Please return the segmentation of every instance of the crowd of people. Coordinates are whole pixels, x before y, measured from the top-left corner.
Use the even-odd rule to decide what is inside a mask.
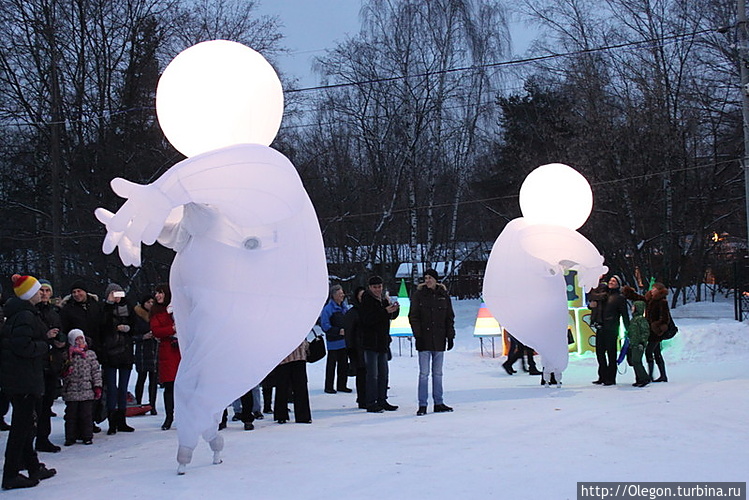
[[[616,385],[619,362],[625,359],[635,373],[634,387],[644,387],[652,382],[668,382],[665,364],[661,351],[661,344],[672,320],[667,300],[668,290],[661,282],[654,282],[643,296],[629,286],[623,286],[621,278],[617,275],[611,275],[608,280],[602,282],[587,294],[588,306],[591,312],[590,323],[595,332],[595,349],[598,366],[597,378],[592,383],[596,385],[611,386]],[[561,374],[553,374],[549,377],[537,370],[533,357],[533,348],[522,344],[510,336],[511,342],[507,359],[502,365],[509,375],[516,373],[513,366],[518,359],[523,359],[523,369],[533,375],[542,375],[542,384],[561,384]],[[625,353],[620,355],[620,327],[624,328],[627,347],[621,346]],[[655,365],[659,371],[659,376],[654,378]],[[643,355],[647,364],[647,371],[643,363]],[[524,365],[527,356],[529,369]]]
[[[0,320],[4,321],[0,346],[0,430],[8,432],[2,483],[3,489],[32,487],[57,473],[39,460],[37,452],[58,453],[62,448],[50,441],[54,400],[61,395],[65,403],[64,426],[65,446],[92,444],[99,423],[108,420],[107,435],[136,431],[126,422],[129,403],[156,415],[157,384],[163,387],[164,430],[171,429],[174,419],[174,384],[181,357],[168,284],[161,284],[133,305],[127,300],[124,289],[116,283],[107,284],[101,299],[81,280],[72,283],[66,296],[55,300],[51,282],[29,276],[13,275],[13,295],[4,304]],[[323,392],[330,394],[355,392],[357,406],[372,414],[399,410],[389,400],[390,322],[399,315],[400,303],[385,291],[382,277],[371,276],[366,287],[356,287],[349,301],[341,285],[334,285],[318,319],[328,344]],[[596,331],[597,378],[593,384],[616,385],[619,326],[624,325],[629,343],[628,362],[634,369],[636,387],[668,380],[659,343],[671,320],[666,297],[669,291],[659,282],[642,296],[615,275],[588,294],[592,325]],[[408,316],[418,354],[417,417],[427,414],[430,384],[434,413],[454,411],[444,403],[443,368],[445,353],[453,348],[455,336],[453,308],[449,294],[434,268],[423,272],[423,281],[413,292]],[[278,424],[289,422],[291,402],[296,423],[312,423],[307,374],[308,341],[304,339],[258,386],[251,388],[234,403],[234,420],[242,420],[245,430],[254,430],[253,421],[271,413]],[[533,348],[515,340],[503,368],[512,375],[516,360],[527,360],[529,374],[542,375],[542,383],[561,383],[561,372],[550,380],[535,367]],[[137,373],[134,402],[128,401],[128,387],[133,366]],[[226,409],[218,430],[226,428],[229,415]],[[11,424],[3,419],[12,404]],[[355,389],[348,388],[348,377],[355,377]],[[661,376],[653,379],[656,364]],[[626,300],[632,301],[632,318]],[[647,371],[641,361],[646,356]]]

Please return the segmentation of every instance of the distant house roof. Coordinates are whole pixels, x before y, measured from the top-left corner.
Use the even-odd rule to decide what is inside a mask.
[[[459,268],[462,263],[460,260],[453,263],[440,262],[432,264],[431,268],[435,269],[442,278],[446,275],[448,268],[452,273]],[[404,262],[399,265],[395,275],[396,278],[410,278],[412,266],[411,263]],[[424,263],[417,263],[417,275],[420,277],[427,268]],[[449,263],[453,266],[448,267]]]

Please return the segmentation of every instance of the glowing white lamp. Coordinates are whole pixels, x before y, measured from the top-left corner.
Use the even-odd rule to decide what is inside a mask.
[[[530,224],[548,224],[562,226],[575,230],[581,227],[588,218],[592,209],[593,200],[592,191],[588,182],[581,174],[569,166],[558,163],[554,163],[541,166],[535,169],[527,176],[522,185],[519,194],[521,211]]]
[[[236,144],[260,144],[268,147],[279,130],[283,112],[283,95],[280,80],[272,67],[259,53],[239,43],[223,40],[212,40],[195,45],[178,54],[169,64],[159,80],[156,97],[157,116],[161,127],[167,138],[175,148],[188,157]]]

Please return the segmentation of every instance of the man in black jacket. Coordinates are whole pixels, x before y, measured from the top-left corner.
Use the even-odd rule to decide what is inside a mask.
[[[616,384],[617,364],[617,344],[619,336],[620,320],[626,329],[629,324],[629,312],[626,299],[620,292],[621,280],[618,275],[613,275],[608,281],[606,289],[602,291],[597,289],[588,294],[589,301],[596,301],[596,307],[600,308],[600,325],[596,331],[595,343],[598,366],[598,379],[593,384],[610,386]]]
[[[49,349],[48,339],[56,336],[57,329],[48,329],[42,320],[39,311],[35,306],[41,299],[40,284],[34,277],[15,274],[12,278],[16,296],[9,299],[5,305],[5,312],[7,319],[2,331],[2,358],[0,376],[3,390],[12,403],[12,419],[6,447],[2,483],[3,490],[36,486],[40,480],[51,477],[56,473],[56,469],[47,469],[45,465],[39,462],[33,443],[35,437],[34,416],[37,405],[44,392],[44,382],[43,363]],[[28,470],[28,477],[19,472],[23,470]]]
[[[417,416],[425,415],[427,411],[428,383],[431,363],[432,383],[432,395],[434,403],[434,412],[452,412],[452,408],[444,404],[443,397],[442,372],[445,350],[452,349],[455,335],[454,324],[454,315],[450,297],[445,286],[439,282],[439,274],[433,269],[427,269],[424,273],[424,283],[420,284],[412,297],[409,314],[409,320],[416,343],[419,359],[418,407]]]
[[[387,400],[387,392],[389,377],[388,365],[390,337],[390,320],[398,316],[399,306],[396,302],[391,304],[383,292],[383,279],[378,276],[374,276],[369,279],[369,287],[362,297],[359,313],[362,345],[366,369],[366,404],[368,412],[378,413],[397,410],[398,406],[389,404]]]
[[[105,357],[102,350],[101,333],[101,324],[102,312],[100,304],[97,297],[87,292],[87,287],[83,281],[79,280],[73,283],[70,288],[71,292],[70,298],[66,300],[61,310],[61,318],[63,330],[66,335],[73,329],[79,329],[83,331],[86,338],[86,342],[89,347],[96,352],[98,359]]]
[[[64,352],[67,345],[65,332],[61,331],[61,321],[58,307],[51,303],[53,292],[52,285],[48,280],[40,279],[40,301],[36,306],[40,313],[41,318],[48,330],[58,329],[58,337],[49,339],[50,349],[44,360],[44,380],[45,384],[44,395],[40,400],[37,410],[37,429],[35,447],[36,451],[57,453],[62,449],[50,441],[52,409],[53,404],[58,395],[61,382],[60,375],[64,361]]]

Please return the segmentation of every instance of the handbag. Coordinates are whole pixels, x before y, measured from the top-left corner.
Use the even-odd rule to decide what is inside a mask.
[[[309,342],[309,353],[307,357],[307,363],[314,363],[320,360],[325,357],[326,353],[325,342],[323,336],[315,333],[313,340]]]
[[[665,340],[673,338],[678,332],[678,328],[675,324],[672,317],[670,317],[666,331],[661,335],[661,340]]]

